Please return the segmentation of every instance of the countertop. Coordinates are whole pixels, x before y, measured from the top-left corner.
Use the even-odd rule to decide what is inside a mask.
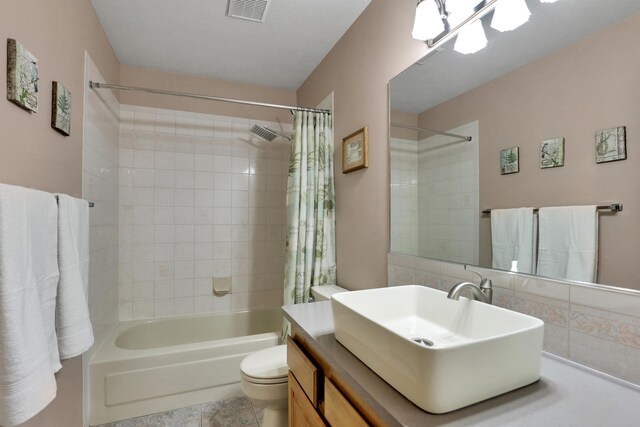
[[[543,353],[540,380],[533,384],[450,413],[437,415],[423,411],[405,398],[366,366],[335,339],[331,301],[313,303],[287,306],[283,307],[283,313],[292,324],[292,330],[301,336],[316,356],[320,356],[331,368],[331,375],[349,388],[349,393],[356,393],[377,416],[390,426],[580,426],[640,426],[640,387],[547,353]]]

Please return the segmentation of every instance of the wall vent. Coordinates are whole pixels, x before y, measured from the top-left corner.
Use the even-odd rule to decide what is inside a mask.
[[[228,16],[255,22],[264,22],[271,0],[229,0]]]

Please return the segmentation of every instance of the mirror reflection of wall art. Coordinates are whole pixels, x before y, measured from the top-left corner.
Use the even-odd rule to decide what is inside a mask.
[[[68,89],[58,82],[54,81],[53,83],[52,96],[52,109],[51,126],[61,133],[68,136],[70,135],[71,117],[71,94]]]
[[[541,143],[540,154],[540,168],[550,168],[559,167],[564,165],[564,138],[554,138],[556,139],[545,140]]]
[[[612,128],[599,131],[595,133],[596,153],[596,163],[601,163],[621,160],[625,160],[627,158],[626,149],[626,129],[625,125],[620,127]]]
[[[500,151],[500,169],[502,175],[515,173],[519,173],[519,147],[511,147]]]
[[[7,99],[21,107],[29,111],[37,112],[38,106],[38,96],[39,82],[38,59],[14,39],[7,39]]]
[[[342,155],[342,165],[343,173],[348,173],[360,169],[368,167],[368,128],[365,127],[343,138]]]

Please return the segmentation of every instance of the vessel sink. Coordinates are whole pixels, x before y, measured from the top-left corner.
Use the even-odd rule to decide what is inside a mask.
[[[446,293],[422,286],[412,285],[341,293],[331,296],[336,339],[371,369],[405,397],[424,410],[436,414],[449,412],[530,384],[539,380],[544,323],[536,318],[465,298],[456,301],[447,298]]]

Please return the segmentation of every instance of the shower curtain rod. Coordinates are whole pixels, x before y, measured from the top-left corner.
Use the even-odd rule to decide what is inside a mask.
[[[462,139],[459,141],[454,142],[472,141],[472,136],[465,136],[452,133],[438,131],[433,129],[423,128],[406,125],[390,123],[392,127],[402,128],[412,130],[423,131],[428,132],[439,135],[453,137]]]
[[[293,111],[300,111],[315,112],[331,114],[329,110],[294,106],[290,106],[242,100],[205,95],[190,93],[170,91],[155,89],[111,84],[89,81],[89,87],[93,89],[107,89],[127,91],[143,92],[164,95],[175,96],[199,99],[232,103],[254,106],[283,109],[290,110],[293,114]]]

